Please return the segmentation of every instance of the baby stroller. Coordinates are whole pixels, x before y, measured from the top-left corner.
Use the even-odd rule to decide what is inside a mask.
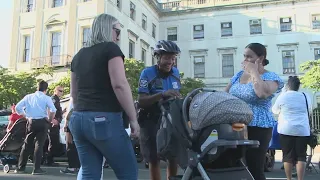
[[[0,159],[1,163],[3,166],[3,170],[6,174],[7,173],[11,170],[12,166],[13,165],[17,165],[22,145],[23,145],[25,137],[26,137],[26,126],[27,122],[23,117],[15,122],[12,128],[4,137],[0,142]]]
[[[248,140],[246,125],[251,122],[253,115],[252,111],[246,103],[239,99],[225,92],[217,92],[200,88],[192,91],[183,99],[170,99],[159,103],[162,113],[161,123],[160,128],[157,134],[157,150],[160,157],[176,157],[181,168],[184,169],[184,174],[169,178],[172,180],[183,179],[181,180],[202,179],[206,180],[215,179],[249,179],[253,180],[252,176],[242,161],[243,156],[246,148],[252,148],[260,146],[258,141]]]

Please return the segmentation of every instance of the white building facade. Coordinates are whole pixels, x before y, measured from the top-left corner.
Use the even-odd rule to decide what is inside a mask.
[[[299,64],[308,60],[320,59],[320,0],[271,0],[185,0],[167,1],[160,3],[155,0],[15,0],[14,9],[12,40],[9,68],[17,71],[43,67],[43,65],[62,66],[68,65],[78,50],[85,46],[91,24],[95,16],[102,13],[107,13],[116,17],[122,25],[122,30],[119,44],[126,57],[144,61],[147,67],[157,62],[152,56],[152,48],[157,41],[163,39],[175,41],[182,51],[177,60],[178,69],[188,77],[200,78],[210,87],[221,89],[225,87],[231,77],[241,69],[241,63],[245,46],[252,42],[258,42],[266,46],[270,63],[267,67],[268,70],[277,72],[285,81],[289,75],[300,75]],[[57,74],[53,79],[58,79],[65,71]],[[310,92],[316,101],[317,94]]]

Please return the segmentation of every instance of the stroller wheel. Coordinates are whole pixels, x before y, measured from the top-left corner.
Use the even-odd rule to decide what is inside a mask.
[[[149,168],[149,163],[147,162],[145,162],[145,168]]]
[[[3,169],[4,173],[9,173],[11,168],[12,167],[8,164],[7,164],[3,166]]]

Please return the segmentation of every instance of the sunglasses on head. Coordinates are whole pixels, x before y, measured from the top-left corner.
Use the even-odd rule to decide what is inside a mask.
[[[115,31],[118,37],[120,35],[121,31],[120,29],[114,28],[113,28]]]
[[[62,90],[57,90],[62,93],[64,91]]]

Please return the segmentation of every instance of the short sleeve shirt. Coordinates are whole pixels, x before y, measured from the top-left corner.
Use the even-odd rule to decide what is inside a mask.
[[[118,45],[112,42],[103,42],[89,47],[83,48],[75,55],[71,64],[71,71],[75,73],[77,84],[77,102],[74,106],[74,111],[84,111],[107,112],[121,112],[122,110],[121,106],[114,92],[112,87],[108,69],[108,61],[116,57],[122,57],[122,60],[124,60],[124,56]]]
[[[148,67],[144,69],[141,73],[139,81],[138,93],[140,94],[143,93],[152,95],[155,94],[163,92],[169,90],[175,90],[180,91],[181,88],[180,77],[178,69],[174,67],[172,69],[171,75],[167,76],[168,77],[163,78],[159,76],[158,67],[157,65],[149,67]]]

